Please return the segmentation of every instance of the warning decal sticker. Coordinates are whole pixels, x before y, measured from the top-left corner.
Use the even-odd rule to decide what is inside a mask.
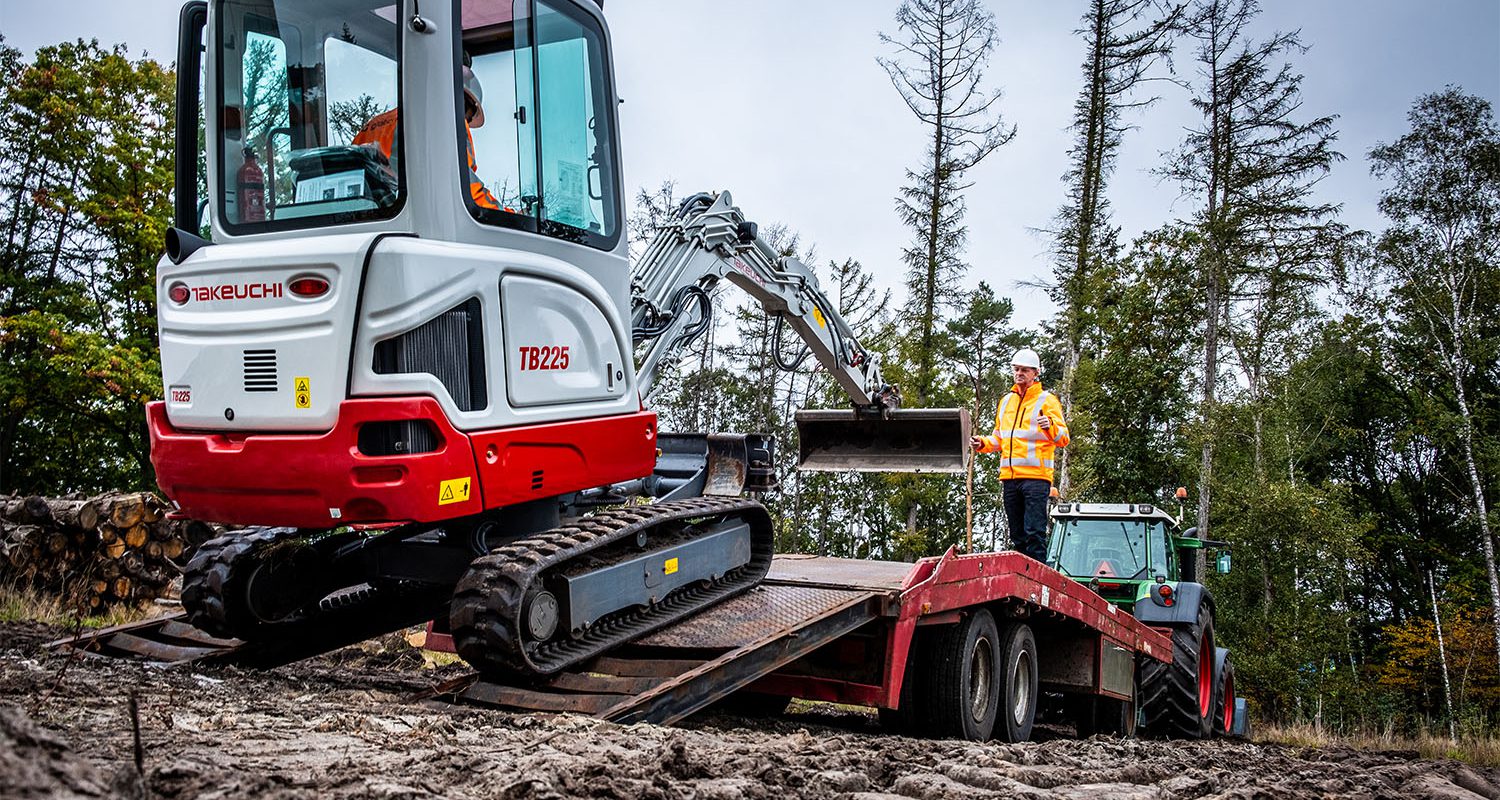
[[[440,483],[438,505],[466,502],[469,498],[471,478],[467,477],[455,479],[445,480]]]
[[[308,409],[311,407],[310,388],[310,378],[303,376],[294,378],[294,389],[295,407],[301,409]]]

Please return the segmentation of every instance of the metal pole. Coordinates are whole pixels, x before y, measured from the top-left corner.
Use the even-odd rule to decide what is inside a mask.
[[[976,460],[971,450],[967,458],[966,499],[966,552],[970,553],[974,552],[972,532],[973,513],[972,504],[974,464]]]

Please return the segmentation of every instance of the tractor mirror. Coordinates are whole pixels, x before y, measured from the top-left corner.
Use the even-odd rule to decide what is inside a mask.
[[[1228,574],[1231,570],[1231,554],[1228,552],[1221,552],[1216,559],[1216,572],[1219,574]]]

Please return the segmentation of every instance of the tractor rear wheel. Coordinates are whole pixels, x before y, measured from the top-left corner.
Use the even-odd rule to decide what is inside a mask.
[[[958,738],[976,741],[988,740],[996,726],[996,718],[1001,708],[1001,673],[1002,653],[999,630],[989,610],[980,609],[967,615],[963,621],[932,630],[920,654],[923,668],[913,689],[915,704],[911,710],[920,733],[937,738]]]
[[[1141,693],[1142,721],[1149,735],[1167,738],[1206,739],[1212,734],[1215,711],[1215,640],[1212,613],[1209,606],[1201,605],[1195,623],[1173,629],[1173,658],[1170,664],[1143,657],[1141,667]]]
[[[993,738],[1006,742],[1022,742],[1030,739],[1037,712],[1039,680],[1035,637],[1029,625],[1022,622],[1013,622],[1007,625],[1002,637],[1000,680],[1002,689],[999,716],[994,727]]]
[[[1226,654],[1216,681],[1215,700],[1215,710],[1213,724],[1213,733],[1217,736],[1228,736],[1232,735],[1236,702],[1235,681],[1235,670],[1230,656]]]

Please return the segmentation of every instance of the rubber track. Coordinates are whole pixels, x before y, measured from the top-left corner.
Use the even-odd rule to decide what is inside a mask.
[[[253,528],[214,538],[203,544],[184,569],[182,603],[190,625],[216,636],[226,638],[249,638],[259,626],[239,617],[248,617],[247,609],[233,608],[227,594],[237,561],[261,545],[298,536],[298,528]]]
[[[746,498],[698,498],[608,510],[555,529],[504,545],[475,560],[457,586],[452,600],[451,627],[456,649],[465,660],[485,674],[526,679],[553,674],[757,585],[769,570],[774,543],[770,515],[759,502]],[[605,616],[576,639],[563,632],[552,641],[526,647],[521,638],[522,603],[542,575],[579,557],[669,523],[726,515],[746,517],[753,527],[751,561],[709,586],[691,586],[678,590],[654,606]]]
[[[1201,738],[1198,685],[1199,645],[1204,624],[1211,622],[1211,612],[1208,604],[1200,605],[1197,620],[1194,624],[1173,629],[1173,661],[1169,665],[1152,658],[1145,658],[1141,678],[1141,702],[1143,727],[1151,736],[1193,739]]]

